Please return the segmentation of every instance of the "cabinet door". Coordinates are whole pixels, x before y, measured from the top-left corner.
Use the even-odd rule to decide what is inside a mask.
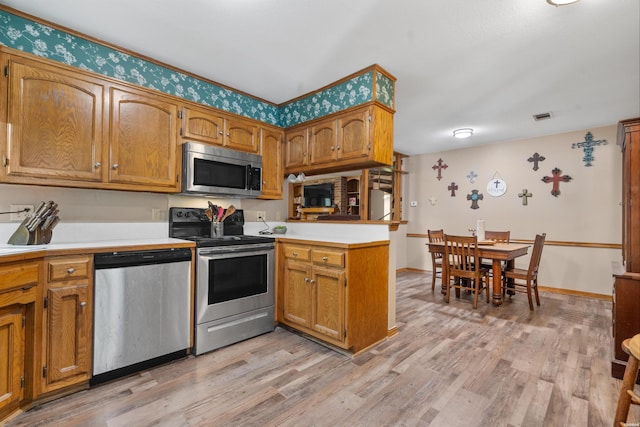
[[[359,110],[338,119],[338,137],[337,150],[339,159],[351,159],[364,157],[368,157],[371,149],[370,126],[370,117],[369,108],[363,110]]]
[[[285,171],[290,171],[294,173],[299,172],[298,168],[308,165],[307,146],[308,148],[308,139],[307,128],[300,130],[286,133],[285,148]]]
[[[88,283],[65,286],[63,285],[50,286],[47,293],[46,324],[46,348],[44,372],[45,378],[44,391],[50,391],[82,381],[90,379],[90,358],[92,323],[91,319],[92,309],[90,289]]]
[[[324,163],[333,161],[337,156],[338,137],[337,132],[337,120],[330,120],[328,121],[318,123],[310,128],[309,135],[309,143],[310,161],[312,165]]]
[[[9,133],[8,160],[7,175],[13,175],[93,181],[101,181],[101,171],[103,135],[103,86],[90,78],[79,74],[72,75],[49,65],[22,59],[10,59],[9,64],[9,85],[8,122],[12,125]]]
[[[282,146],[283,132],[281,131],[266,129],[262,128],[261,133],[262,176],[262,199],[282,199],[283,185]]]
[[[231,149],[253,153],[258,153],[260,148],[259,137],[259,127],[253,121],[225,117],[225,137],[224,146]]]
[[[310,265],[286,261],[284,271],[284,284],[283,307],[283,312],[285,320],[296,324],[310,328],[312,324],[311,318],[312,314],[311,307],[311,286],[310,281],[311,273],[311,269]]]
[[[313,329],[337,341],[343,342],[345,338],[345,270],[319,267],[314,267],[313,272],[312,287],[314,294],[311,300],[315,301],[313,318],[314,320]]]
[[[174,187],[177,191],[176,161],[177,127],[176,123],[178,107],[165,98],[140,91],[127,91],[111,88],[111,124],[110,128],[111,156],[109,168],[109,181],[116,183],[138,184],[153,187]]]
[[[182,136],[186,139],[199,141],[222,146],[224,137],[224,120],[223,116],[214,114],[213,112],[194,108],[183,108]]]
[[[21,383],[24,376],[24,363],[25,341],[24,329],[22,325],[24,314],[24,305],[15,305],[10,307],[0,309],[0,414],[6,409],[16,405],[23,399],[23,390]]]

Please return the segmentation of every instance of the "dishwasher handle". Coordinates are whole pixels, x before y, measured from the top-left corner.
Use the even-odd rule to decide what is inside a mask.
[[[100,253],[94,256],[94,269],[100,269],[119,268],[123,267],[147,265],[171,263],[186,261],[191,261],[192,257],[191,249],[187,248],[172,248],[168,249],[149,250]]]

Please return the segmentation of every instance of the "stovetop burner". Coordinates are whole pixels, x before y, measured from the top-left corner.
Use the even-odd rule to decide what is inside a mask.
[[[249,244],[270,243],[274,242],[274,238],[247,235],[233,235],[229,236],[224,236],[219,238],[215,238],[203,236],[197,236],[179,237],[179,238],[196,242],[196,247],[208,247],[225,246],[243,244]]]
[[[169,211],[169,237],[193,241],[196,242],[196,247],[208,247],[252,244],[269,243],[273,243],[275,239],[268,237],[244,235],[244,217],[242,209],[238,209],[224,221],[224,236],[218,238],[211,237],[211,223],[206,216],[205,209],[197,208],[182,208],[172,207]]]

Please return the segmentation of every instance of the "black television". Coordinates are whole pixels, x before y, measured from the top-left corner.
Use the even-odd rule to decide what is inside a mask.
[[[304,185],[304,207],[331,207],[333,204],[333,183],[326,183],[322,184]]]

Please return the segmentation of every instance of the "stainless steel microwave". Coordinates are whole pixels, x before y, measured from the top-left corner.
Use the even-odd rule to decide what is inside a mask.
[[[262,156],[193,142],[187,142],[183,144],[182,169],[182,193],[190,195],[238,197],[242,198],[259,197],[262,192]]]

